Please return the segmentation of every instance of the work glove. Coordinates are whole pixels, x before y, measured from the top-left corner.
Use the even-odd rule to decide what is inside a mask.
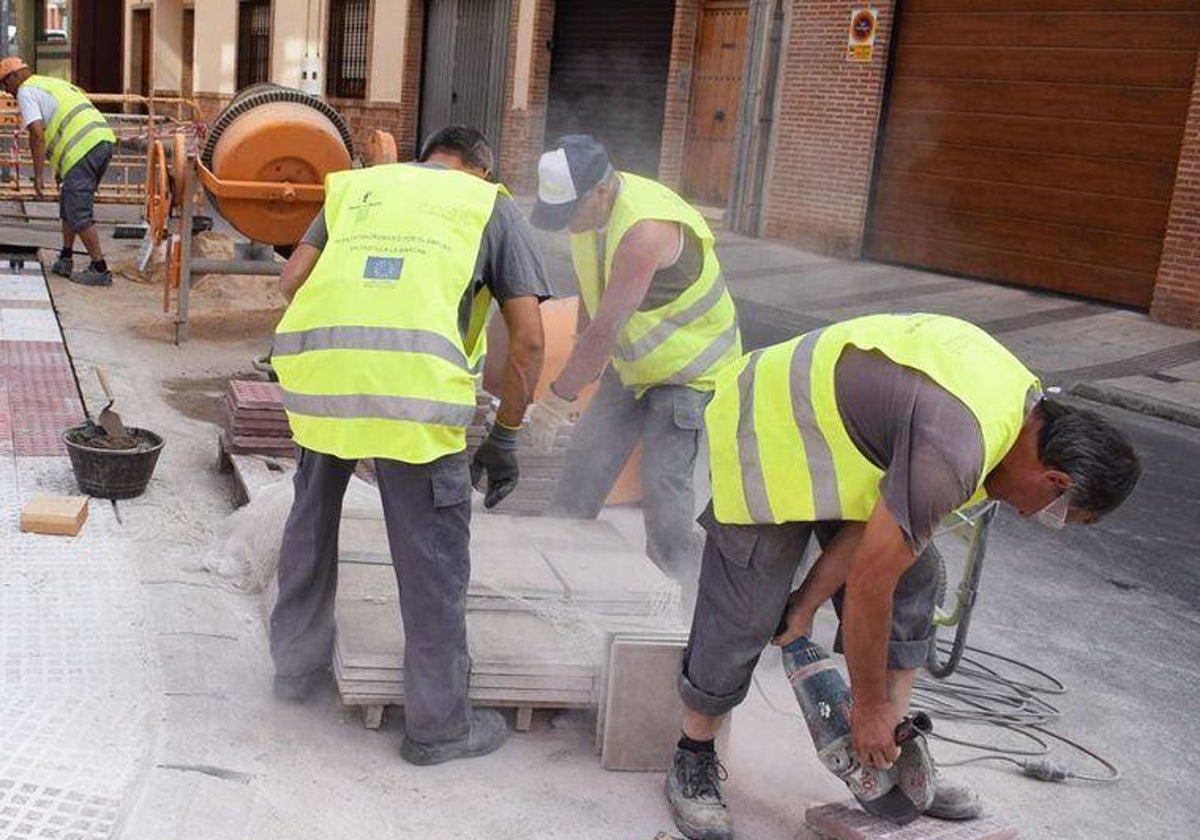
[[[486,472],[487,482],[484,503],[485,508],[491,509],[511,493],[517,487],[519,476],[517,454],[519,430],[506,428],[498,422],[494,422],[488,435],[476,451],[470,466],[470,474],[472,485],[479,489],[480,482]]]
[[[546,450],[553,448],[561,429],[572,426],[578,419],[580,412],[576,401],[569,401],[559,396],[550,386],[542,399],[531,408],[529,414],[529,430],[530,440],[535,449]]]

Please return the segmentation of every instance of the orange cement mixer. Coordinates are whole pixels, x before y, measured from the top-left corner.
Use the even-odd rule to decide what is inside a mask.
[[[215,120],[200,155],[200,179],[218,212],[241,233],[255,241],[278,246],[292,246],[299,240],[322,205],[305,186],[322,187],[326,174],[350,168],[354,157],[353,141],[347,125],[337,111],[322,100],[301,91],[268,83],[254,85],[240,91]],[[273,185],[273,189],[263,190],[263,184]]]

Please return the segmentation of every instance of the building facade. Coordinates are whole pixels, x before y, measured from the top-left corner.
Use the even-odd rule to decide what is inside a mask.
[[[586,130],[607,142],[619,166],[661,178],[700,204],[725,208],[728,227],[843,257],[887,261],[1120,303],[1176,323],[1200,325],[1200,108],[1195,102],[1200,0],[1167,3],[1120,0],[880,0],[871,4],[809,0],[124,0],[122,86],[129,92],[194,95],[212,115],[243,86],[264,81],[314,90],[330,99],[360,136],[377,127],[395,134],[403,157],[414,154],[420,138],[439,125],[464,121],[484,128],[499,148],[499,175],[517,191],[533,189],[537,155],[559,134]]]

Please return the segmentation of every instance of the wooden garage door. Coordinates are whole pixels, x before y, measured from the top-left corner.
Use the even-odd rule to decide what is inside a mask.
[[[1200,0],[913,0],[903,3],[866,249],[871,258],[1010,282],[1143,307],[1149,305],[1162,244],[1200,38]]]

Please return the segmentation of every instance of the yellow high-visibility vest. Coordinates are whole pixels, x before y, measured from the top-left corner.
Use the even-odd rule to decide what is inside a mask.
[[[894,362],[921,372],[961,401],[977,419],[981,431],[985,463],[971,503],[986,498],[982,482],[1013,446],[1025,420],[1028,394],[1040,387],[1037,378],[1001,344],[975,325],[946,315],[871,315],[838,323],[749,354],[721,373],[706,414],[712,473],[714,516],[722,523],[739,524],[834,520],[867,521],[880,496],[879,484],[883,473],[856,448],[839,414],[835,392],[835,366],[846,346],[878,351]]]
[[[621,172],[623,182],[604,233],[589,231],[571,236],[572,259],[579,281],[581,299],[589,316],[594,319],[610,274],[615,252],[628,229],[639,221],[650,219],[681,223],[689,228],[702,245],[703,263],[700,276],[674,299],[652,310],[634,312],[620,332],[612,364],[624,385],[642,394],[650,386],[669,384],[683,385],[702,391],[711,391],[719,369],[736,361],[741,354],[741,343],[734,303],[726,287],[714,247],[714,236],[702,216],[678,195],[656,181]],[[605,241],[604,253],[600,253],[599,241],[602,234]]]
[[[115,144],[115,135],[104,116],[91,102],[82,90],[66,81],[48,76],[32,75],[23,84],[44,90],[54,98],[58,107],[54,116],[45,127],[46,158],[60,179],[80,160],[99,143],[106,141]]]
[[[476,382],[485,350],[484,326],[491,297],[486,291],[476,294],[465,337],[460,326],[460,306],[471,285],[484,230],[492,214],[500,186],[463,172],[402,163],[334,173],[326,177],[325,217],[329,234],[326,248],[281,320],[274,339],[272,362],[280,380],[294,439],[305,448],[346,458],[382,457],[412,463],[426,463],[465,448],[465,431],[476,411]]]

